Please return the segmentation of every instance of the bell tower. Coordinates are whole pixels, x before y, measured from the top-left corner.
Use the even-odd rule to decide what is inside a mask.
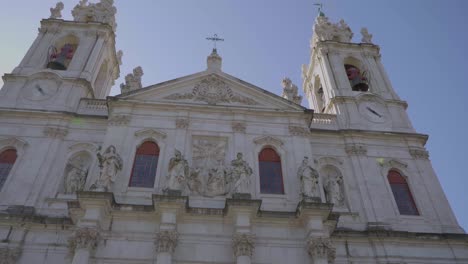
[[[81,98],[105,98],[109,93],[112,86],[119,75],[122,53],[115,50],[115,34],[116,26],[115,19],[116,9],[113,4],[113,0],[101,0],[97,3],[89,3],[82,1],[72,9],[73,21],[63,20],[61,12],[65,6],[60,2],[52,9],[50,18],[42,20],[37,37],[20,63],[11,73],[3,76],[4,86],[0,91],[0,104],[6,107],[69,111],[75,111]]]
[[[344,129],[364,129],[386,131],[415,132],[408,118],[406,111],[407,104],[398,97],[394,90],[381,62],[380,47],[372,43],[372,36],[365,27],[361,29],[362,39],[358,42],[352,42],[353,32],[343,19],[337,23],[333,23],[321,12],[315,21],[311,43],[311,54],[309,66],[303,65],[302,70],[304,92],[310,107],[314,109],[315,113],[332,114],[337,115],[338,126]]]

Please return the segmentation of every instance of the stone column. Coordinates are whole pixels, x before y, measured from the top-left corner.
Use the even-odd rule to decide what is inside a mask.
[[[312,260],[312,264],[325,264],[334,263],[336,253],[335,249],[329,238],[317,237],[318,238],[310,237],[307,242],[307,250]]]
[[[94,252],[100,240],[100,235],[98,230],[94,228],[80,228],[76,230],[76,231],[73,237],[69,239],[68,244],[71,255],[73,255],[72,264],[88,264],[90,258]]]
[[[164,230],[159,232],[156,236],[155,247],[157,253],[157,257],[156,264],[171,264],[172,262],[172,255],[174,252],[177,245],[178,239],[178,234],[176,230]]]
[[[239,264],[251,264],[251,259],[254,249],[254,240],[255,236],[249,233],[235,233],[233,237],[233,251],[236,258],[236,263]]]

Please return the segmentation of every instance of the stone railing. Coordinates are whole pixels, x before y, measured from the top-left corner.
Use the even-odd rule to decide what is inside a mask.
[[[92,115],[107,116],[108,114],[107,104],[106,100],[102,99],[81,99],[81,100],[79,104],[77,113],[80,114]]]
[[[311,123],[311,128],[322,129],[329,129],[334,130],[338,128],[336,119],[336,115],[328,114],[323,114],[315,113],[313,119]]]

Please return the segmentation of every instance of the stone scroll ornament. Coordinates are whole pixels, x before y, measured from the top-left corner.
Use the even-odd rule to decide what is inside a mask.
[[[304,199],[309,199],[311,198],[316,200],[321,201],[320,189],[319,182],[319,176],[318,172],[309,165],[309,161],[308,157],[304,157],[301,165],[298,170],[297,175],[299,177],[301,184],[301,194]]]
[[[184,189],[190,171],[189,166],[187,160],[185,160],[180,151],[176,149],[175,152],[174,157],[170,159],[167,178],[167,183],[166,187],[164,191],[167,193],[176,192],[181,193]]]
[[[118,173],[122,170],[123,162],[120,156],[117,152],[115,146],[111,145],[105,150],[105,152],[101,154],[101,148],[98,149],[97,157],[99,162],[100,174],[98,179],[95,184],[91,185],[91,190],[96,191],[100,191],[105,192],[110,190],[113,183],[114,183]]]

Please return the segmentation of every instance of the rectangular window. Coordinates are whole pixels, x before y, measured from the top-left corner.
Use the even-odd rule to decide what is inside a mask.
[[[284,194],[283,182],[281,168],[281,162],[261,161],[259,162],[260,178],[260,187],[261,193],[270,194]]]
[[[152,188],[154,185],[156,170],[158,162],[158,156],[154,155],[148,155],[138,154],[135,158],[134,166],[133,168],[132,175],[129,186],[132,187],[141,187]]]

